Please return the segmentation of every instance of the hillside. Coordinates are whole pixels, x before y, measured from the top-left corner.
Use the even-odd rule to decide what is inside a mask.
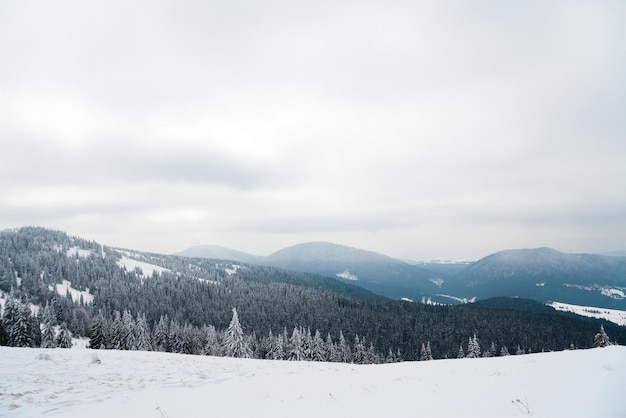
[[[277,251],[265,257],[250,256],[233,250],[228,250],[224,254],[239,260],[255,264],[277,267],[327,276],[356,285],[383,296],[394,299],[406,298],[418,301],[429,299],[442,302],[446,301],[437,295],[437,278],[446,277],[445,273],[430,271],[422,267],[410,264],[375,252],[324,242],[311,242],[296,245]],[[182,256],[211,258],[220,253],[212,246],[205,247],[193,247],[177,254]]]
[[[134,349],[138,347],[137,339],[141,337],[141,348],[192,354],[211,352],[224,353],[224,334],[233,316],[232,309],[237,308],[246,343],[255,357],[269,356],[271,348],[280,346],[278,358],[289,358],[294,351],[312,353],[306,347],[313,342],[326,349],[328,357],[340,344],[348,361],[375,362],[391,357],[409,360],[420,357],[420,347],[429,343],[435,358],[456,357],[460,345],[465,346],[470,336],[477,334],[484,348],[494,345],[495,350],[520,346],[524,351],[561,350],[570,346],[590,347],[601,323],[614,342],[626,343],[626,329],[602,321],[560,316],[555,313],[539,313],[460,306],[435,306],[386,299],[346,282],[327,277],[277,268],[225,261],[145,253],[133,250],[112,248],[56,231],[30,227],[0,232],[0,302],[5,305],[11,299],[12,314],[3,319],[7,333],[0,332],[0,344],[38,346],[45,337],[36,330],[56,325],[64,326],[76,336],[98,336],[98,347]],[[40,316],[25,318],[24,312],[43,310]],[[11,334],[15,328],[20,330],[19,339]]]
[[[626,257],[610,256],[591,254],[566,254],[550,248],[507,250],[489,255],[475,262],[453,263],[431,262],[405,262],[374,252],[323,242],[313,242],[300,244],[280,250],[266,257],[239,255],[252,263],[279,267],[336,278],[393,299],[406,298],[417,301],[427,301],[451,304],[495,297],[517,297],[533,299],[543,303],[558,302],[586,306],[626,310]],[[196,248],[185,251],[180,254],[202,257],[218,253],[213,250],[202,251]],[[229,250],[232,257],[238,254],[235,250]]]
[[[224,417],[367,417],[513,417],[626,417],[626,405],[623,401],[623,389],[626,385],[626,347],[612,346],[607,348],[468,360],[459,359],[363,366],[351,364],[268,361],[200,356],[186,356],[168,353],[72,349],[32,349],[0,347],[0,415],[12,418],[43,416],[82,417]],[[97,365],[91,361],[95,353],[101,362]],[[49,360],[40,360],[40,355],[49,356]]]
[[[626,310],[626,258],[605,256],[590,254],[567,254],[548,248],[508,250],[495,253],[477,261],[453,277],[450,284],[455,291],[481,298],[487,298],[497,296],[514,296],[533,299],[543,302],[556,301],[574,304]]]

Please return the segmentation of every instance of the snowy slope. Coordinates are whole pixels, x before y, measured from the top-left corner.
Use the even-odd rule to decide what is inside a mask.
[[[142,271],[144,277],[151,277],[155,271],[159,274],[165,271],[171,271],[167,269],[153,264],[152,264],[132,259],[124,255],[115,263],[120,267],[126,268],[127,271],[132,271],[138,268]]]
[[[369,417],[393,416],[398,417],[513,417],[526,415],[526,406],[533,417],[626,417],[626,403],[623,398],[623,389],[626,385],[626,347],[613,346],[606,348],[491,358],[451,360],[364,366],[330,363],[268,361],[181,355],[155,352],[110,351],[78,349],[32,349],[0,347],[0,416],[13,417],[51,416],[66,417],[256,417],[344,417],[348,416]],[[100,358],[102,364],[90,364],[94,353]],[[42,353],[48,354],[52,360],[35,359]]]
[[[626,326],[626,311],[611,309],[576,305],[557,302],[553,302],[548,304],[554,308],[561,311],[571,312],[583,316],[604,319],[622,326]]]

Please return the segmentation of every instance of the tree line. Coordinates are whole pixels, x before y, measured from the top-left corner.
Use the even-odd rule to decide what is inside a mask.
[[[232,320],[231,309],[236,306],[250,348],[254,356],[264,359],[268,344],[277,352],[278,340],[282,337],[284,355],[290,351],[294,334],[308,345],[319,331],[322,340],[338,346],[342,335],[353,356],[357,345],[359,358],[372,347],[382,362],[391,353],[405,360],[416,360],[423,357],[454,358],[459,356],[459,346],[467,353],[468,336],[478,335],[489,352],[501,353],[503,347],[512,352],[531,352],[592,347],[600,322],[539,312],[528,312],[511,309],[493,309],[476,306],[435,306],[385,299],[329,278],[268,267],[262,267],[217,260],[197,259],[114,249],[42,228],[23,228],[0,232],[0,289],[22,305],[44,307],[26,321],[32,332],[32,344],[41,345],[42,335],[36,324],[45,325],[44,312],[49,310],[55,332],[65,328],[75,336],[92,337],[99,326],[103,331],[105,348],[122,347],[131,335],[106,334],[130,317],[134,325],[145,323],[152,349],[201,353],[206,344],[207,328],[215,328],[218,342],[224,342],[224,332]],[[68,279],[75,289],[90,292],[94,297],[93,305],[73,299],[71,294],[57,295],[54,285]],[[150,275],[138,269],[126,269],[120,261],[122,255],[165,268],[163,272]],[[626,328],[604,323],[613,340],[626,343]],[[155,346],[157,330],[167,329],[168,339]],[[3,332],[0,343],[12,345],[13,339]],[[71,249],[89,250],[81,254]],[[179,342],[168,346],[170,340]]]

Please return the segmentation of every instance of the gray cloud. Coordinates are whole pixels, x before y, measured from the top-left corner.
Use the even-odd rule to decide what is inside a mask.
[[[625,3],[617,2],[558,1],[549,3],[356,1],[299,3],[278,1],[103,3],[68,1],[61,4],[8,2],[0,15],[0,92],[0,227],[42,223],[128,247],[167,252],[202,243],[227,245],[260,254],[304,240],[330,240],[404,257],[448,256],[468,259],[504,247],[547,245],[570,251],[603,251],[626,247],[625,234],[626,122],[620,110],[626,108]]]

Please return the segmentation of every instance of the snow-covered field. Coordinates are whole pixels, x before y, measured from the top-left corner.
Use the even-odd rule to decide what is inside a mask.
[[[126,256],[122,256],[120,260],[118,260],[116,264],[120,267],[125,267],[128,271],[132,271],[137,268],[141,269],[144,277],[151,277],[155,271],[159,274],[165,271],[171,271],[167,269],[153,264],[152,264],[132,259]]]
[[[622,417],[626,416],[626,347],[613,346],[606,348],[491,358],[411,362],[383,365],[360,365],[305,362],[267,361],[180,355],[155,352],[140,352],[75,349],[33,349],[0,347],[0,416],[15,417],[53,416],[64,417],[253,417],[461,417]],[[99,356],[101,364],[92,364],[92,354]],[[41,354],[48,354],[52,360],[37,359]]]
[[[622,326],[626,326],[626,311],[611,309],[576,305],[557,302],[553,302],[548,305],[558,310],[570,312],[583,316],[604,319]]]

